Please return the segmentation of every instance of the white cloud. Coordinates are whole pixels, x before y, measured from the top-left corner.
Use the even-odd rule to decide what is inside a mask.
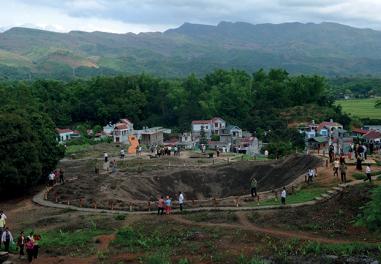
[[[318,22],[329,21],[342,23],[360,27],[369,27],[381,29],[381,1],[377,0],[243,0],[239,1],[225,0],[84,0],[62,0],[58,1],[46,0],[0,0],[0,28],[24,25],[28,24],[37,27],[59,31],[81,30],[88,31],[105,31],[121,33],[129,32],[152,31],[164,30],[170,27],[174,27],[186,22],[216,24],[221,21],[242,21],[254,23],[278,23],[295,21],[306,22]]]

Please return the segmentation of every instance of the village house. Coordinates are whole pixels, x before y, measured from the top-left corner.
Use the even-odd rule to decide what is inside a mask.
[[[210,138],[212,133],[212,124],[211,120],[196,120],[192,121],[192,132],[193,140],[200,137],[200,133],[203,128],[207,138]]]
[[[362,128],[362,129],[370,131],[371,130],[373,130],[381,132],[381,125],[364,125]]]
[[[362,137],[369,132],[369,131],[359,128],[354,128],[356,129],[352,129],[352,137]]]
[[[237,138],[242,138],[243,134],[242,129],[237,126],[233,125],[227,125],[226,121],[219,117],[215,117],[209,120],[196,120],[192,121],[192,139],[195,140],[199,138],[201,130],[204,129],[207,139],[211,139],[212,135],[220,135],[220,142],[225,143],[232,143],[233,140]]]
[[[364,140],[365,138],[366,143],[378,144],[378,146],[381,142],[381,133],[380,131],[372,130],[363,136]]]
[[[332,118],[329,122],[325,121],[321,123],[318,125],[316,130],[319,135],[322,136],[330,137],[334,131],[335,130],[339,129],[343,129],[343,126],[340,124],[336,122],[333,122]]]
[[[72,139],[80,137],[80,132],[77,130],[73,130],[65,128],[65,129],[56,128],[56,131],[58,135],[57,139],[59,143],[63,143]]]
[[[114,131],[115,125],[116,124],[112,124],[110,121],[106,126],[103,127],[103,130],[104,134],[109,135],[111,136],[113,131]]]
[[[133,123],[129,121],[129,120],[125,118],[126,119],[121,119],[117,124],[116,123],[112,132],[113,140],[113,142],[118,143],[123,143],[125,144],[129,142],[128,137],[129,135],[133,134]]]
[[[211,121],[210,119],[212,128],[211,129],[213,134],[215,134],[219,135],[221,131],[222,130],[226,127],[226,123],[222,118],[218,117],[214,117]]]
[[[221,130],[224,131],[223,134],[227,134],[231,135],[233,139],[240,138],[242,138],[242,129],[237,126],[232,125],[228,125],[225,129]]]

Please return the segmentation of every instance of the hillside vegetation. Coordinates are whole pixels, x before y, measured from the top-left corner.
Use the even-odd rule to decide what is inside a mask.
[[[183,77],[191,73],[203,76],[217,68],[228,69],[234,68],[254,72],[261,68],[267,69],[280,66],[293,74],[319,74],[327,76],[372,74],[377,76],[381,71],[381,32],[367,29],[359,29],[333,23],[309,24],[295,23],[254,25],[246,23],[236,23],[222,22],[216,26],[202,25],[186,23],[178,28],[163,32],[132,34],[115,34],[100,32],[91,33],[75,31],[67,33],[58,33],[26,28],[14,28],[0,34],[0,79],[35,79],[39,78],[70,79],[74,77],[89,77],[97,75],[138,74],[143,72],[166,77]]]

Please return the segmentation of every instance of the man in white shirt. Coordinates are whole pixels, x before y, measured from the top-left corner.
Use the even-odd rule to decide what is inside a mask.
[[[13,237],[11,233],[8,228],[7,226],[2,234],[1,238],[1,242],[4,243],[5,251],[5,252],[9,252],[9,247],[12,242],[13,244]]]
[[[108,161],[108,153],[104,152],[104,162],[107,163]]]
[[[286,189],[284,186],[283,189],[281,193],[281,201],[282,205],[285,205],[286,201],[287,191],[286,193]]]
[[[3,232],[5,228],[6,222],[7,217],[6,216],[3,212],[4,211],[0,211],[0,243],[1,241],[1,237]],[[1,246],[1,242],[0,244]]]
[[[49,186],[51,186],[51,188],[54,184],[55,176],[54,172],[51,172],[48,177],[49,182]]]
[[[179,192],[179,196],[178,201],[179,203],[181,213],[183,211],[184,197],[183,193],[181,192]]]
[[[371,181],[371,168],[369,164],[366,168],[366,179],[365,177],[364,182],[368,180],[369,180],[370,183]]]

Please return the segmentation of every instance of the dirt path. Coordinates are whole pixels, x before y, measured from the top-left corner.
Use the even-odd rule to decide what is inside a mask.
[[[233,229],[241,229],[241,230],[257,232],[269,235],[274,237],[295,238],[303,240],[320,242],[321,243],[335,244],[352,243],[353,241],[334,239],[327,238],[309,234],[304,232],[294,231],[286,231],[269,228],[260,227],[253,224],[248,220],[244,212],[235,212],[239,220],[240,224],[224,224],[218,223],[198,222],[194,222],[190,220],[186,219],[179,215],[172,215],[171,218],[180,223],[186,225],[198,226],[203,227],[217,227]]]

